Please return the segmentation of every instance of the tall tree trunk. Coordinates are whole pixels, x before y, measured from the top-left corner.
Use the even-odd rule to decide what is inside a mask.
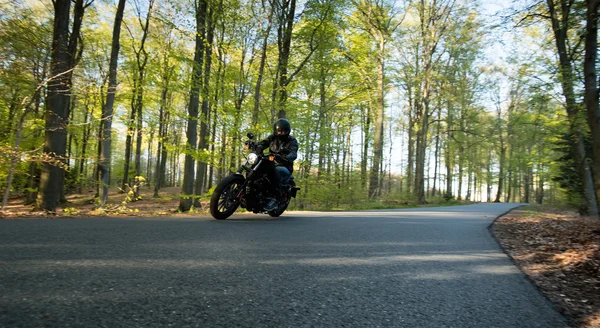
[[[188,107],[188,119],[186,133],[187,137],[182,188],[182,197],[180,198],[179,211],[185,212],[189,211],[193,203],[195,175],[195,157],[198,139],[197,130],[200,100],[200,90],[202,83],[202,74],[204,65],[205,39],[206,22],[207,0],[196,0],[196,39],[193,72],[192,73],[192,82]]]
[[[506,183],[505,187],[506,191],[506,195],[505,202],[509,203],[510,202],[512,201],[514,196],[513,192],[513,188],[514,182],[513,184],[514,175],[516,174],[515,170],[512,165],[508,165],[508,174],[506,178]],[[513,153],[514,149],[512,146],[509,151],[509,155],[508,158],[513,158]],[[511,135],[509,132],[509,136]]]
[[[37,162],[30,162],[29,167],[26,196],[25,204],[27,205],[35,203],[38,194],[37,190],[39,186],[39,179],[41,171]],[[48,63],[48,54],[43,60],[42,67],[42,71],[38,78],[38,85],[40,85],[45,81],[47,77]],[[42,90],[34,95],[34,115],[36,119],[39,118],[39,111],[41,104],[41,99]],[[34,134],[35,139],[39,138],[41,133],[37,130]],[[37,147],[32,145],[31,150],[33,150]],[[46,88],[45,84],[42,88]]]
[[[32,100],[29,104],[25,104],[25,109],[21,116],[17,127],[15,139],[15,143],[13,148],[13,152],[11,160],[11,164],[8,175],[7,179],[7,183],[3,197],[1,210],[2,209],[3,211],[7,204],[8,198],[9,196],[15,169],[20,157],[19,155],[20,151],[20,145],[22,134],[23,127],[26,116],[33,110],[32,104],[35,98],[35,95]],[[35,92],[39,92],[40,85]]]
[[[146,169],[147,184],[151,184],[153,179],[152,174],[152,168],[154,159],[153,158],[153,147],[155,131],[154,127],[151,127],[150,129],[148,141]]]
[[[486,202],[490,203],[491,202],[492,194],[493,181],[492,166],[492,158],[493,158],[492,154],[492,150],[491,147],[488,153],[486,176],[486,184],[487,188],[486,193]]]
[[[163,72],[161,97],[159,111],[159,127],[158,144],[156,152],[156,162],[154,192],[153,197],[159,197],[159,189],[163,186],[165,173],[163,167],[163,158],[166,159],[166,144],[168,136],[166,132],[167,121],[166,118],[168,109],[167,108],[167,99],[169,91],[169,84],[172,70],[169,68],[168,61],[168,50],[163,59]],[[169,50],[170,48],[170,42],[169,44]]]
[[[120,44],[120,36],[121,26],[126,0],[119,0],[113,30],[111,52],[109,64],[109,78],[106,102],[103,107],[101,131],[102,131],[102,151],[98,167],[99,172],[101,177],[102,191],[100,198],[100,206],[104,207],[108,200],[108,189],[110,182],[111,148],[112,138],[112,126],[113,112],[117,82],[117,73],[118,59]]]
[[[44,144],[44,152],[49,158],[43,165],[38,203],[39,207],[49,212],[55,212],[60,199],[61,191],[64,184],[64,162],[66,135],[66,128],[68,116],[69,96],[70,91],[67,73],[70,68],[69,65],[68,42],[71,0],[57,0],[53,2],[55,11],[50,75],[52,79],[49,83],[46,104],[47,109],[45,114],[46,128]]]
[[[435,197],[436,193],[437,183],[437,179],[439,164],[440,142],[441,120],[441,108],[438,108],[438,112],[436,130],[436,138],[434,154],[434,166],[433,187],[431,193],[431,197]]]
[[[361,183],[364,191],[366,186],[367,181],[368,151],[370,140],[371,112],[371,107],[370,102],[365,111],[364,107],[362,115],[364,123],[363,126],[363,144],[361,164]]]
[[[523,175],[523,187],[524,195],[523,193],[524,202],[526,203],[530,203],[531,201],[531,180],[532,176],[531,167],[527,167]]]
[[[408,115],[408,119],[409,119],[407,128],[408,142],[408,148],[406,172],[406,182],[407,186],[406,190],[409,194],[413,192],[414,184],[414,174],[415,152],[414,150],[415,146],[415,120],[416,112],[415,103],[412,96],[412,87],[408,87],[407,89],[409,109]]]
[[[123,179],[121,185],[121,192],[127,192],[127,187],[130,183],[129,173],[131,162],[131,155],[133,144],[133,136],[135,132],[134,126],[134,122],[136,117],[137,112],[132,99],[131,110],[127,126],[127,133],[125,147],[125,153],[124,174]]]
[[[464,158],[463,156],[459,156],[458,163],[458,170],[457,185],[458,183],[457,190],[457,200],[461,200],[463,199],[462,194],[463,188],[464,166]],[[459,154],[465,154],[465,150],[463,145],[459,143],[458,150]]]
[[[429,92],[429,88],[424,86],[423,101],[420,110],[421,114],[419,118],[420,128],[417,132],[415,174],[415,194],[417,198],[417,202],[421,204],[426,204],[425,189],[425,172],[427,141],[427,137],[429,122],[429,108],[428,102]]]
[[[274,4],[272,4],[269,9],[267,24],[268,24],[263,36],[263,41],[261,49],[261,56],[258,74],[255,87],[254,98],[254,105],[252,114],[251,129],[258,129],[258,121],[260,106],[261,90],[263,75],[264,75],[265,65],[267,57],[268,39],[271,30],[274,11]],[[264,7],[264,0],[263,2],[263,9]]]
[[[94,172],[96,192],[94,198],[101,198],[101,194],[102,176],[100,168],[101,167],[103,150],[102,149],[104,141],[103,134],[103,121],[101,118],[98,123],[97,139],[97,143],[96,162],[97,164],[94,169]],[[103,112],[105,111],[104,107],[105,105],[103,100],[101,106],[101,111]],[[101,90],[100,94],[103,96],[103,92]],[[110,175],[107,180],[110,182]]]
[[[538,175],[538,184],[536,192],[536,203],[539,204],[543,204],[544,200],[544,178],[543,171],[544,173],[544,168],[543,164],[540,163],[538,169],[539,174]]]
[[[209,139],[209,120],[210,102],[209,98],[210,86],[210,77],[212,58],[212,47],[214,35],[214,9],[208,4],[206,14],[206,41],[207,45],[205,48],[204,74],[202,86],[202,97],[200,123],[200,135],[198,149],[201,152],[206,153]],[[197,165],[195,188],[195,193],[194,203],[196,207],[200,207],[199,196],[205,192],[205,188],[207,171],[207,158],[201,158],[197,161],[198,167]]]
[[[497,111],[497,120],[499,135],[500,144],[499,149],[500,149],[499,156],[499,164],[498,183],[498,187],[496,195],[494,202],[498,203],[501,202],[501,197],[503,192],[504,182],[504,173],[506,158],[506,148],[502,124],[502,111],[500,106],[498,106]]]
[[[86,159],[88,143],[89,136],[91,131],[91,120],[89,120],[91,112],[91,108],[94,108],[89,106],[89,102],[86,101],[85,107],[84,124],[84,130],[82,142],[81,153],[81,159],[79,162],[79,168],[78,172],[79,176],[79,181],[78,192],[81,194],[83,191],[83,186],[86,179],[86,175],[84,174],[84,170]]]
[[[379,182],[379,177],[382,169],[383,153],[383,140],[384,115],[385,75],[385,67],[384,63],[385,49],[385,39],[382,35],[378,47],[378,58],[377,63],[378,71],[377,88],[376,103],[374,139],[373,160],[371,170],[369,188],[369,197],[374,198],[380,196],[381,188]]]
[[[587,21],[586,25],[585,48],[584,73],[585,87],[585,102],[587,110],[587,120],[592,138],[592,147],[593,157],[592,166],[597,203],[600,204],[600,108],[598,92],[598,78],[596,70],[597,61],[598,21],[599,17],[598,12],[600,1],[596,0],[586,0],[587,10],[586,15]]]
[[[318,111],[319,117],[317,123],[319,129],[314,132],[319,131],[318,163],[317,177],[321,177],[325,169],[325,164],[327,159],[326,152],[326,148],[331,142],[329,132],[331,128],[327,123],[327,112],[326,77],[325,69],[321,64],[319,75],[319,107]]]
[[[566,104],[567,115],[569,120],[571,137],[573,141],[572,154],[575,164],[575,168],[578,173],[582,185],[581,196],[583,202],[582,209],[582,214],[594,216],[600,216],[597,199],[595,193],[591,169],[587,160],[581,123],[579,117],[579,108],[575,98],[574,85],[575,78],[572,65],[571,57],[568,52],[567,41],[569,18],[572,2],[565,0],[560,0],[561,13],[557,12],[554,0],[547,0],[548,7],[559,58],[559,71],[561,78],[561,83]]]
[[[277,87],[279,96],[275,105],[278,111],[278,118],[286,117],[286,110],[285,106],[288,96],[287,87],[290,81],[290,77],[288,75],[288,66],[291,49],[292,34],[295,16],[296,0],[284,0],[280,7],[278,34],[278,48],[279,54],[277,67],[278,77],[279,78]]]
[[[444,195],[444,199],[449,200],[453,198],[452,182],[453,178],[453,171],[455,163],[454,154],[453,140],[454,136],[454,112],[452,104],[448,98],[447,103],[446,128],[446,138],[447,138],[445,154],[444,159],[446,170],[446,189]]]
[[[148,0],[148,8],[145,20],[143,24],[141,17],[138,17],[142,31],[142,37],[140,43],[139,49],[135,49],[135,45],[133,45],[136,58],[136,76],[134,79],[134,85],[132,105],[132,111],[135,111],[136,127],[136,143],[135,160],[134,164],[135,168],[135,174],[133,186],[134,200],[140,199],[139,190],[140,185],[138,180],[141,175],[142,170],[141,165],[141,153],[143,134],[143,102],[145,78],[148,55],[145,49],[145,43],[147,39],[149,26],[154,0]]]

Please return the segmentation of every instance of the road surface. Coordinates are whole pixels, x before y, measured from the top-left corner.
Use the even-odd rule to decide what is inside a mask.
[[[519,204],[478,204],[466,206],[353,212],[293,212],[276,219],[264,215],[238,214],[225,221],[217,221],[210,218],[114,218],[17,220],[0,220],[0,327],[333,327],[567,327],[566,321],[512,263],[487,230],[494,219]]]

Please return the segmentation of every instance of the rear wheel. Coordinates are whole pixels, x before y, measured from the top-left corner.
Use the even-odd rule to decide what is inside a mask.
[[[210,205],[210,210],[211,214],[215,219],[224,220],[233,214],[240,204],[240,197],[238,197],[242,186],[244,182],[243,176],[231,175],[223,179],[216,188],[211,198]]]

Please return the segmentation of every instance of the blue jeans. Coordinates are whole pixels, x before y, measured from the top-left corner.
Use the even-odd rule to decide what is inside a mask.
[[[280,185],[286,184],[291,176],[291,174],[289,170],[286,167],[282,166],[277,166],[276,165],[275,170],[279,178],[279,181]]]

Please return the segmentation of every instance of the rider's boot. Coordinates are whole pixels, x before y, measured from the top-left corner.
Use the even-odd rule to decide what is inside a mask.
[[[280,198],[282,193],[280,187],[277,187],[274,192],[275,196],[274,198],[273,196],[264,208],[265,211],[271,211],[275,209],[279,204],[279,198]]]

